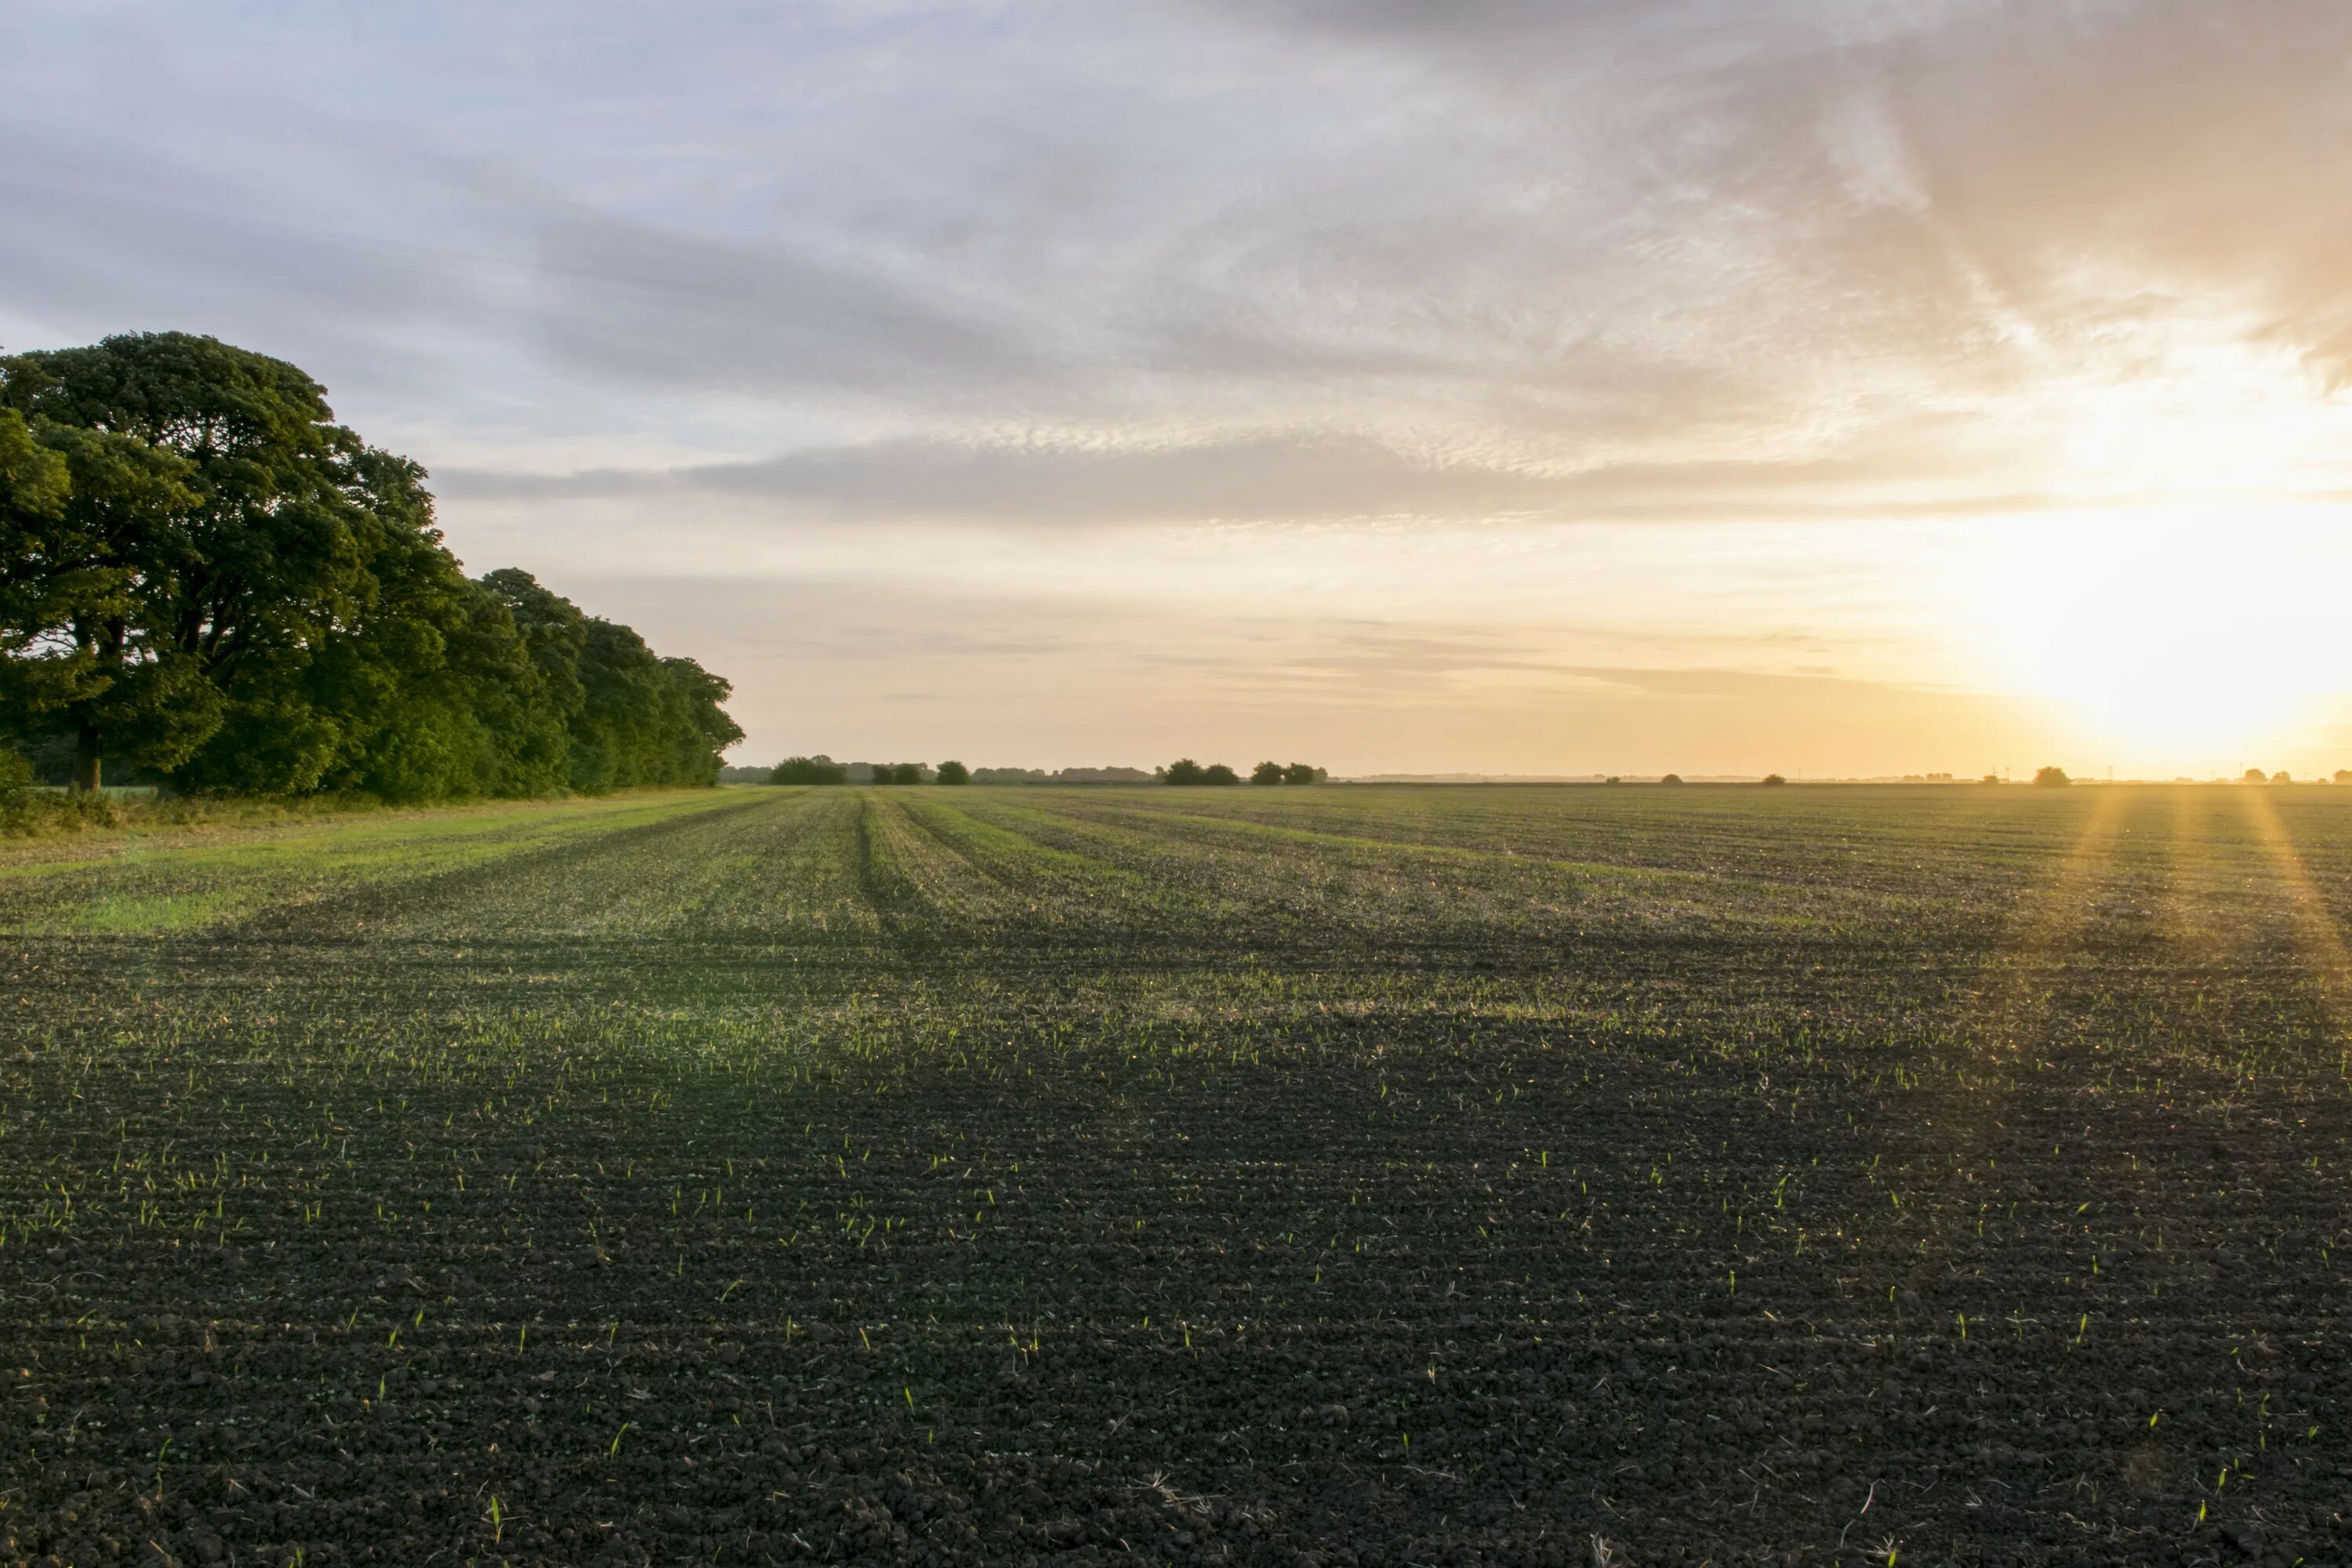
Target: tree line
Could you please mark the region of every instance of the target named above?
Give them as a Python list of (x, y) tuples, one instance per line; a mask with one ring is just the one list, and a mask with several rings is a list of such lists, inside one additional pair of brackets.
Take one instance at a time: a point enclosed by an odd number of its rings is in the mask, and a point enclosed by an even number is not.
[[(942, 762), (935, 770), (924, 763), (844, 763), (818, 754), (788, 758), (766, 774), (766, 783), (782, 785), (835, 785), (857, 783), (904, 784), (1159, 783), (1174, 785), (1238, 784), (1243, 779), (1231, 766), (1221, 763), (1202, 764), (1191, 758), (1181, 758), (1148, 774), (1139, 770), (1121, 768), (1067, 768), (1050, 774), (1039, 770), (1007, 768), (972, 770), (960, 761)], [(1282, 764), (1268, 760), (1255, 766), (1248, 782), (1261, 785), (1320, 784), (1328, 781), (1328, 770), (1303, 763)]]
[(942, 762), (936, 770), (922, 763), (837, 763), (824, 755), (790, 757), (769, 772), (766, 782), (775, 784), (835, 785), (860, 783), (881, 784), (965, 784), (971, 782), (971, 772), (959, 761)]
[[(1243, 782), (1234, 768), (1222, 763), (1202, 764), (1186, 756), (1155, 771), (1161, 783), (1178, 786), (1232, 785)], [(1312, 784), (1326, 782), (1329, 775), (1325, 769), (1303, 763), (1280, 763), (1267, 759), (1253, 767), (1247, 782), (1258, 786)]]
[(722, 709), (730, 684), (686, 658), (657, 656), (631, 627), (592, 616), (517, 568), (469, 579), (442, 542), (423, 468), (336, 424), (322, 387), (292, 364), (200, 336), (167, 332), (113, 336), (93, 346), (0, 356), (0, 742), (41, 758), (70, 751), (72, 784), (95, 791), (109, 766), (127, 766), (180, 791), (280, 795), (349, 790), (402, 801), (716, 783), (721, 752), (742, 735)]

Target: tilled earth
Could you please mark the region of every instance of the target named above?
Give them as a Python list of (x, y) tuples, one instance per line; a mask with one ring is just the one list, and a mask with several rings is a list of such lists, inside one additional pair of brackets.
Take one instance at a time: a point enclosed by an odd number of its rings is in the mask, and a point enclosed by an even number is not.
[(317, 847), (159, 843), (117, 858), (23, 852), (0, 897), (0, 1561), (45, 1564), (463, 1563), (2352, 1563), (2347, 1068), (2352, 805), (2323, 791), (1687, 790), (741, 791), (592, 829), (331, 868)]

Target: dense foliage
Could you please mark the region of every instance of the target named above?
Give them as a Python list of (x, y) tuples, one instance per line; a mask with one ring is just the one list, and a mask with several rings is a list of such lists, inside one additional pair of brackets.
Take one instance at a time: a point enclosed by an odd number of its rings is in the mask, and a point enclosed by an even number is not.
[[(768, 782), (777, 784), (862, 784), (910, 785), (934, 782), (935, 775), (925, 763), (837, 763), (822, 753), (813, 756), (796, 756), (786, 759), (769, 773)], [(936, 776), (936, 782), (950, 784), (970, 783), (969, 774), (961, 763), (946, 763)], [(962, 776), (948, 777), (947, 770), (952, 768)]]
[(843, 784), (848, 782), (848, 766), (821, 754), (814, 757), (799, 756), (788, 758), (775, 767), (769, 779), (772, 784), (782, 785), (798, 784), (810, 785)]
[(1051, 771), (1019, 767), (982, 767), (972, 770), (971, 782), (977, 784), (1141, 784), (1153, 782), (1154, 773), (1129, 767), (1094, 767), (1077, 766)]
[(158, 332), (0, 359), (0, 731), (31, 749), (70, 740), (76, 784), (96, 788), (107, 761), (128, 764), (187, 791), (288, 795), (337, 789), (406, 800), (716, 782), (719, 752), (741, 735), (720, 708), (730, 686), (688, 658), (658, 657), (628, 627), (591, 616), (516, 569), (469, 581), (440, 539), (423, 468), (335, 424), (322, 388), (293, 365), (200, 336)]
[(1220, 763), (1204, 765), (1188, 757), (1180, 759), (1156, 771), (1156, 776), (1164, 784), (1179, 786), (1212, 785), (1227, 785), (1240, 783), (1239, 776), (1230, 765)]

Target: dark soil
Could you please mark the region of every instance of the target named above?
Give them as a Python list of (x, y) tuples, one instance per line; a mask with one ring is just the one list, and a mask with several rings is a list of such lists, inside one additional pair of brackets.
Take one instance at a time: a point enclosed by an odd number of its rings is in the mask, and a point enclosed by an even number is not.
[(817, 793), (593, 836), (404, 882), (372, 878), (179, 935), (15, 934), (0, 951), (0, 1562), (47, 1564), (1001, 1563), (2060, 1564), (2352, 1562), (2352, 1376), (2341, 1247), (2352, 1243), (2342, 928), (2352, 807), (2287, 814), (2288, 859), (2222, 800), (1953, 804), (1950, 792), (1791, 792), (1729, 813), (1698, 788), (1664, 792), (1339, 792), (1199, 807), (1173, 792), (1066, 795)]

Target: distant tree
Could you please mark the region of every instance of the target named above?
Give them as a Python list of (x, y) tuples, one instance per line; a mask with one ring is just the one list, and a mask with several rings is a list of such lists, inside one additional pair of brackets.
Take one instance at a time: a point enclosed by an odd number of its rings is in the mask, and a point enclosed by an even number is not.
[(2063, 768), (2053, 765), (2039, 767), (2032, 780), (2034, 786), (2049, 788), (2064, 787), (2070, 786), (2073, 781)]
[(848, 772), (846, 764), (835, 763), (823, 754), (814, 756), (796, 756), (786, 759), (774, 769), (770, 781), (773, 784), (836, 785), (847, 783)]
[(1608, 775), (1605, 780), (1605, 783), (1612, 785), (1620, 784), (1622, 781), (1619, 775)]
[(872, 782), (877, 784), (901, 785), (924, 784), (925, 765), (919, 763), (872, 763)]
[(1760, 783), (1767, 786), (1782, 786), (1786, 784), (1787, 781), (1784, 776), (1774, 772), (1764, 776)]
[(2242, 783), (2252, 784), (2264, 784), (2269, 782), (2267, 773), (2259, 767), (2248, 768), (2242, 776)]
[(1052, 774), (1050, 782), (1063, 784), (1140, 784), (1152, 782), (1155, 775), (1138, 769), (1117, 766), (1093, 767), (1075, 766), (1060, 769)]
[(1980, 784), (1990, 785), (1996, 785), (2001, 783), (2000, 776), (1993, 773), (1987, 773), (1979, 780)]
[(1328, 779), (1328, 769), (1293, 761), (1283, 771), (1283, 782), (1293, 785), (1321, 784)]
[(1196, 785), (1205, 782), (1206, 770), (1193, 759), (1187, 757), (1179, 759), (1156, 771), (1160, 782), (1171, 785), (1182, 786)]
[(968, 785), (971, 781), (971, 770), (960, 761), (950, 759), (941, 763), (937, 769), (936, 783), (941, 785)]
[(1202, 771), (1199, 783), (1208, 785), (1233, 785), (1241, 783), (1239, 776), (1231, 766), (1222, 763), (1212, 763)]
[(2272, 774), (2269, 782), (2273, 784), (2291, 784), (2294, 781), (2291, 774), (2287, 770), (2281, 770)]
[(1671, 785), (1682, 785), (1685, 782), (1679, 774), (1669, 773), (1662, 777), (1659, 782), (1663, 784)]
[(1281, 785), (1285, 781), (1285, 771), (1283, 765), (1268, 759), (1255, 765), (1250, 775), (1250, 783), (1255, 785)]
[(2334, 774), (2333, 779), (2335, 784), (2340, 785), (2352, 785), (2352, 770), (2338, 769)]

